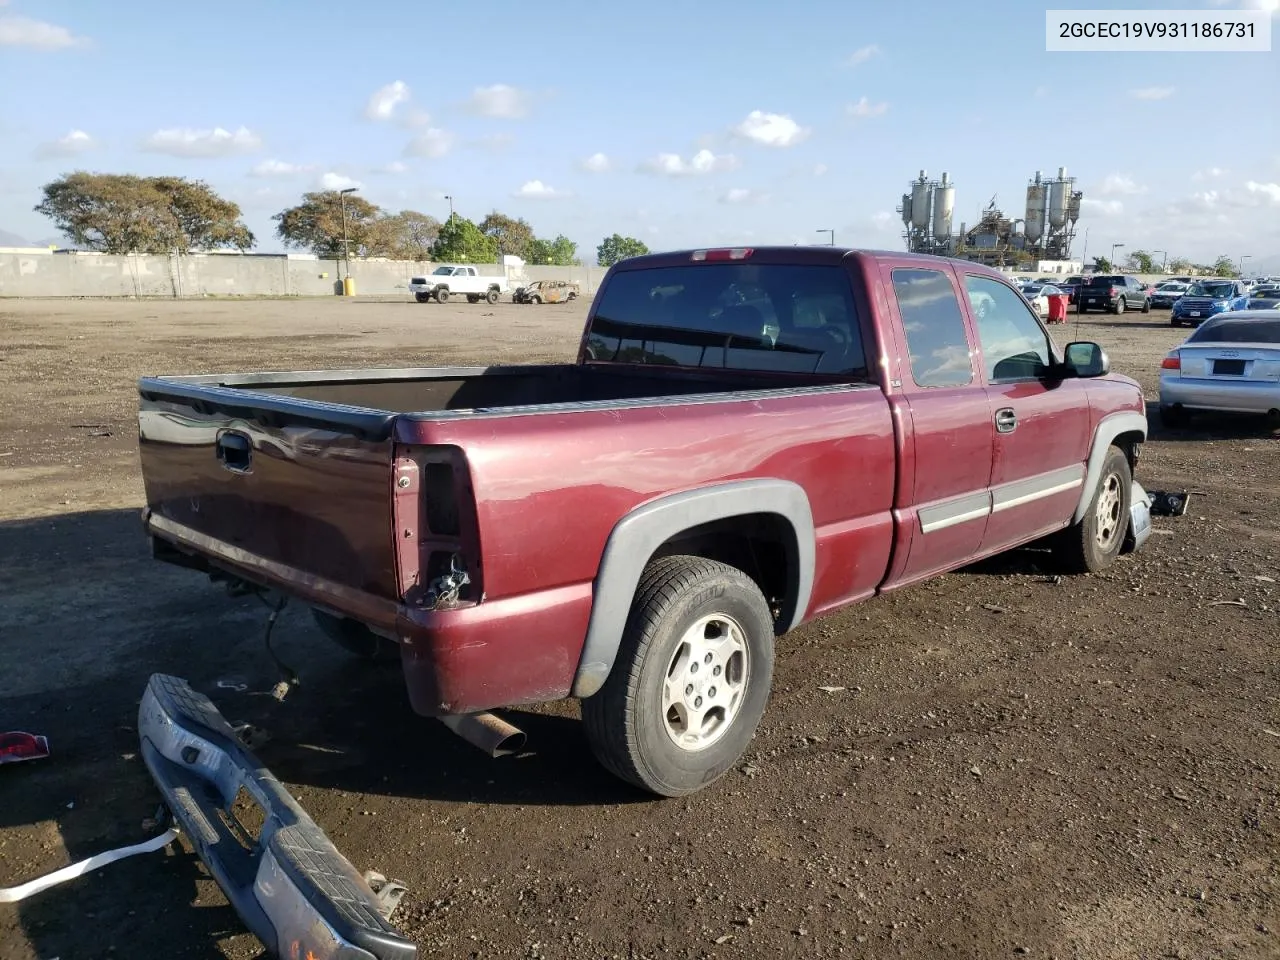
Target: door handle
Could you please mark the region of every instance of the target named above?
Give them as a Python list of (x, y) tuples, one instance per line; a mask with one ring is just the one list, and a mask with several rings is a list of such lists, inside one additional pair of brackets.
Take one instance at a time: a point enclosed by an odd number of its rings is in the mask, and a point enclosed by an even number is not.
[(1017, 419), (1015, 411), (1011, 408), (1002, 408), (995, 413), (995, 422), (997, 431), (1001, 433), (1009, 433), (1015, 431), (1017, 424)]
[(216, 454), (223, 467), (234, 472), (244, 473), (250, 470), (253, 449), (249, 437), (240, 433), (227, 431), (218, 436), (216, 443)]

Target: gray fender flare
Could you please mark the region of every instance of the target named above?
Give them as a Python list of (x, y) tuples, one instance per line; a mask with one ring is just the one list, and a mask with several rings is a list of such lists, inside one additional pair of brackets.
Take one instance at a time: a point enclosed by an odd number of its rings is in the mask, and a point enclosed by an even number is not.
[(1072, 518), (1072, 523), (1078, 523), (1082, 520), (1099, 482), (1107, 451), (1117, 437), (1127, 433), (1140, 433), (1145, 440), (1148, 428), (1146, 416), (1132, 411), (1113, 413), (1102, 419), (1096, 429), (1087, 465), (1087, 471), (1079, 502)]
[(705, 523), (742, 515), (766, 513), (781, 516), (790, 526), (795, 539), (788, 547), (789, 565), (795, 572), (779, 626), (782, 634), (798, 625), (808, 607), (812, 590), (815, 562), (815, 531), (809, 501), (804, 489), (793, 482), (775, 479), (759, 479), (729, 482), (666, 496), (638, 507), (618, 521), (607, 540), (593, 588), (593, 602), (586, 637), (571, 691), (574, 697), (587, 698), (600, 690), (611, 672), (643, 570), (661, 545), (674, 536)]

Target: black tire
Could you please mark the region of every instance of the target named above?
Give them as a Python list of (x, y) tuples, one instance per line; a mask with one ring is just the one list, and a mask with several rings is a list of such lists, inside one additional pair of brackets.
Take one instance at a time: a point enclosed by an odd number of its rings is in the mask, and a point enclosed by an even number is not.
[(1142, 314), (1149, 314), (1152, 308), (1150, 300), (1148, 298), (1144, 298), (1143, 303), (1141, 310)]
[(1190, 423), (1191, 415), (1184, 407), (1176, 406), (1162, 406), (1158, 407), (1161, 425), (1170, 429), (1179, 429), (1184, 428)]
[[(1129, 523), (1132, 476), (1129, 462), (1123, 450), (1112, 445), (1108, 450), (1097, 485), (1080, 522), (1073, 524), (1058, 534), (1055, 544), (1055, 555), (1066, 573), (1097, 573), (1109, 568), (1122, 551)], [(1109, 523), (1104, 527), (1100, 521), (1100, 512), (1104, 512)], [(1108, 505), (1100, 511), (1100, 504), (1105, 498)], [(1100, 529), (1106, 538), (1100, 537)]]
[(1120, 315), (1124, 313), (1126, 306), (1125, 298), (1122, 296), (1117, 299), (1115, 304), (1112, 308), (1112, 312), (1116, 315)]
[(415, 294), (416, 301), (420, 303), (424, 303), (429, 302), (431, 298), (429, 294), (420, 292)]
[(363, 660), (384, 662), (393, 660), (398, 662), (400, 658), (399, 645), (394, 641), (374, 633), (364, 625), (356, 621), (337, 617), (320, 610), (312, 608), (312, 613), (317, 624), (323, 633), (346, 651)]
[[(774, 660), (774, 624), (767, 602), (758, 587), (742, 570), (696, 556), (667, 556), (651, 563), (641, 577), (611, 674), (600, 691), (582, 703), (582, 716), (588, 741), (598, 761), (620, 779), (660, 796), (673, 797), (695, 793), (723, 775), (738, 761), (756, 732), (770, 693)], [(722, 729), (711, 728), (715, 738), (699, 749), (689, 749), (676, 743), (678, 707), (663, 711), (663, 687), (670, 670), (681, 670), (685, 636), (704, 617), (720, 617), (722, 624), (738, 627), (745, 654), (737, 654), (737, 668), (743, 686), (735, 711)], [(730, 685), (735, 663), (711, 664), (714, 674), (697, 679), (697, 669), (707, 663), (703, 658), (688, 662), (690, 683), (680, 694), (682, 699), (692, 687), (698, 696), (715, 697), (714, 677), (723, 676)]]
[(498, 303), (500, 295), (499, 290), (490, 288), (485, 296), (485, 300), (490, 306)]
[(438, 303), (443, 304), (449, 300), (450, 294), (449, 290), (441, 288), (435, 291), (435, 298)]
[(1088, 309), (1082, 304), (1077, 305), (1077, 314), (1084, 314), (1088, 312)]
[(1170, 325), (1174, 327), (1179, 327), (1183, 324), (1177, 319), (1171, 317)]
[(468, 294), (466, 297), (468, 303), (474, 304), (479, 302), (480, 298), (479, 295)]

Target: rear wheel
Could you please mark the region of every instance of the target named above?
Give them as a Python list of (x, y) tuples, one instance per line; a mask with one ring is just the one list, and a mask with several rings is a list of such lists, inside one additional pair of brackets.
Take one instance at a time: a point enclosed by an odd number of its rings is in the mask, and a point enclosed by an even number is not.
[(474, 295), (468, 294), (466, 298), (469, 303), (473, 304), (479, 302), (480, 297), (478, 295)]
[(354, 620), (337, 617), (320, 610), (312, 608), (312, 613), (317, 624), (324, 634), (345, 650), (363, 660), (384, 662), (399, 659), (400, 653), (398, 644), (394, 641), (374, 633), (368, 627)]
[(491, 288), (487, 293), (485, 297), (488, 304), (493, 305), (499, 302), (500, 292), (496, 289)]
[(1113, 314), (1119, 315), (1124, 313), (1126, 306), (1125, 300), (1123, 296), (1120, 296), (1112, 309)]
[(695, 556), (669, 556), (650, 563), (642, 576), (621, 641), (617, 660), (602, 690), (582, 703), (583, 722), (592, 751), (606, 769), (629, 783), (664, 797), (691, 794), (722, 776), (738, 761), (755, 733), (769, 697), (774, 661), (774, 629), (769, 607), (758, 586), (738, 568)]
[(1141, 310), (1142, 313), (1147, 314), (1151, 313), (1151, 303), (1149, 299), (1144, 298), (1143, 304)]
[(450, 292), (446, 289), (438, 289), (435, 293), (435, 298), (437, 302), (442, 304), (447, 302), (449, 300)]
[(1097, 573), (1111, 566), (1122, 550), (1129, 522), (1132, 476), (1129, 462), (1123, 450), (1112, 445), (1108, 451), (1094, 494), (1086, 508), (1082, 519), (1059, 533), (1055, 545), (1055, 554), (1068, 573)]

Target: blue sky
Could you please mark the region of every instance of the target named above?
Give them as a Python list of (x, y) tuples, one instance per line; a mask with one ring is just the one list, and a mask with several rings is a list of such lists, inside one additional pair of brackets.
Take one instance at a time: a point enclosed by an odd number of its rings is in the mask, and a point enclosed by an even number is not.
[[(994, 194), (1007, 214), (1019, 216), (1027, 178), (1065, 166), (1086, 194), (1076, 256), (1088, 227), (1091, 255), (1120, 242), (1199, 258), (1248, 255), (1263, 263), (1280, 254), (1280, 128), (1275, 120), (1280, 54), (1046, 53), (1043, 5), (1017, 0), (888, 4), (863, 0), (620, 4), (490, 2), (465, 8), (401, 2), (223, 0), (214, 6), (145, 0), (0, 0), (0, 229), (36, 241), (55, 235), (51, 225), (33, 211), (41, 184), (70, 169), (196, 176), (240, 204), (262, 251), (279, 250), (270, 217), (312, 188), (352, 184), (379, 206), (447, 215), (450, 193), (460, 214), (476, 219), (493, 209), (529, 219), (541, 236), (565, 232), (589, 259), (601, 237), (615, 231), (639, 237), (655, 249), (729, 242), (826, 242), (816, 231), (833, 227), (840, 245), (901, 248), (900, 221), (892, 209), (918, 169), (949, 173), (957, 186), (956, 219), (970, 221)], [(1126, 1), (1123, 9), (1257, 5), (1269, 0)], [(1099, 1), (1056, 6), (1108, 7)]]

